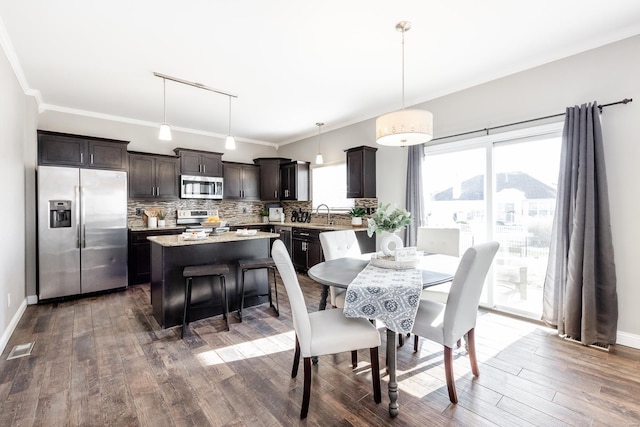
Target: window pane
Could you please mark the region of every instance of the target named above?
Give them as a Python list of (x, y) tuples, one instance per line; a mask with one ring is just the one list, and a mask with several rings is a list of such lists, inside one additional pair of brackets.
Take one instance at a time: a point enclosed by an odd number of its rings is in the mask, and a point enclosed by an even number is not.
[(354, 200), (346, 198), (347, 183), (346, 174), (346, 163), (333, 164), (335, 165), (320, 166), (312, 168), (312, 209), (316, 209), (318, 205), (325, 203), (330, 207), (332, 211), (349, 210), (354, 206)]
[(425, 225), (431, 227), (459, 227), (461, 231), (461, 238), (460, 247), (461, 253), (474, 243), (486, 240), (485, 174), (486, 152), (484, 148), (440, 154), (427, 154), (423, 167), (423, 174), (425, 197)]
[(494, 146), (495, 220), (495, 238), (501, 245), (494, 264), (496, 277), (494, 297), (495, 305), (514, 311), (539, 317), (542, 311), (542, 289), (546, 272), (553, 218), (555, 208), (560, 154), (560, 137), (554, 137), (541, 140)]

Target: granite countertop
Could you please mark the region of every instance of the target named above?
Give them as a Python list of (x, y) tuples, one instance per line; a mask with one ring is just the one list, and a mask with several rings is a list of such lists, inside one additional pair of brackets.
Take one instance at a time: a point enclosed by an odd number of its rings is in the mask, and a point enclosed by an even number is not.
[(151, 227), (141, 226), (129, 226), (128, 229), (133, 232), (152, 231), (173, 230), (183, 230), (187, 228), (183, 225), (181, 226), (173, 225), (171, 226), (157, 227), (149, 228)]
[[(262, 223), (264, 222), (247, 222), (245, 223), (232, 223), (227, 225), (231, 227), (238, 227), (240, 228), (245, 227), (269, 225), (276, 226), (281, 226), (297, 228), (304, 228), (328, 230), (353, 230), (357, 232), (367, 230), (366, 226), (355, 227), (351, 225), (336, 224), (330, 225), (318, 223), (286, 222), (282, 223), (278, 222)], [(130, 226), (129, 230), (133, 232), (144, 231), (176, 230), (182, 230), (186, 229), (186, 226), (171, 225), (170, 226), (150, 228), (145, 226)]]
[(355, 227), (351, 225), (336, 224), (330, 225), (319, 223), (288, 222), (281, 223), (279, 222), (271, 222), (267, 224), (265, 223), (242, 224), (234, 225), (235, 226), (263, 225), (283, 226), (287, 227), (300, 228), (321, 229), (326, 230), (353, 230), (357, 232), (360, 231), (366, 231), (367, 227), (365, 226)]
[(200, 240), (186, 240), (180, 235), (153, 236), (147, 238), (147, 239), (164, 247), (176, 247), (207, 244), (231, 242), (245, 240), (250, 240), (270, 238), (277, 238), (281, 236), (276, 233), (258, 232), (254, 235), (246, 236), (241, 236), (234, 232), (227, 232), (217, 235), (211, 235), (204, 239)]

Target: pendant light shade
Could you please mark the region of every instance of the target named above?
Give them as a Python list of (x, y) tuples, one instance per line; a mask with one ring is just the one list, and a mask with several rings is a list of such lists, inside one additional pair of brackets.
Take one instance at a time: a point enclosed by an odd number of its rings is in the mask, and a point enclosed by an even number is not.
[(163, 122), (160, 127), (159, 132), (159, 139), (165, 141), (172, 141), (171, 127), (167, 124), (166, 119), (166, 79), (163, 78)]
[(376, 120), (376, 142), (381, 145), (394, 146), (405, 146), (425, 143), (433, 139), (433, 116), (431, 112), (425, 110), (413, 109), (404, 109), (404, 33), (411, 28), (411, 24), (407, 21), (401, 21), (396, 26), (396, 30), (402, 31), (402, 109), (397, 111), (380, 116)]
[(236, 148), (235, 138), (231, 135), (231, 96), (229, 96), (229, 103), (228, 130), (228, 134), (226, 138), (225, 139), (225, 149), (231, 150), (235, 150)]
[(316, 164), (321, 165), (324, 163), (320, 148), (321, 140), (321, 127), (325, 124), (321, 122), (317, 122), (315, 126), (318, 126), (318, 153), (316, 157), (315, 162)]

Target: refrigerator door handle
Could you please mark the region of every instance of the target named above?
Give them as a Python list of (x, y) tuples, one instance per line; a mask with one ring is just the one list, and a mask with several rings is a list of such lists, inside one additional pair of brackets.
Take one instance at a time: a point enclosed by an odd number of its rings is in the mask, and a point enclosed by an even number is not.
[(75, 197), (75, 216), (77, 227), (76, 225), (77, 230), (76, 235), (76, 247), (80, 249), (81, 239), (81, 233), (79, 217), (79, 187), (75, 185), (74, 189)]
[(82, 233), (81, 234), (82, 248), (86, 248), (86, 233), (85, 214), (84, 193), (84, 187), (80, 185), (81, 210), (80, 223), (81, 221), (81, 229)]

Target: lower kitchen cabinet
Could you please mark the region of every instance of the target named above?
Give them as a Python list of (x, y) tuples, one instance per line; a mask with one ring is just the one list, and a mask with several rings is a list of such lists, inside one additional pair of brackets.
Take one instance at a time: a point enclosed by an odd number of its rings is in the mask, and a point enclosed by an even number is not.
[(322, 248), (319, 239), (320, 230), (315, 229), (295, 228), (292, 231), (292, 262), (295, 268), (299, 271), (305, 272), (311, 267), (323, 261), (323, 257)]
[(128, 284), (132, 285), (144, 283), (149, 283), (150, 279), (150, 242), (146, 237), (154, 236), (180, 234), (183, 232), (184, 228), (177, 228), (175, 229), (167, 229), (153, 230), (135, 231), (129, 230), (128, 237)]
[(283, 242), (288, 252), (290, 257), (292, 257), (292, 226), (276, 225), (274, 232), (280, 234), (279, 240)]

